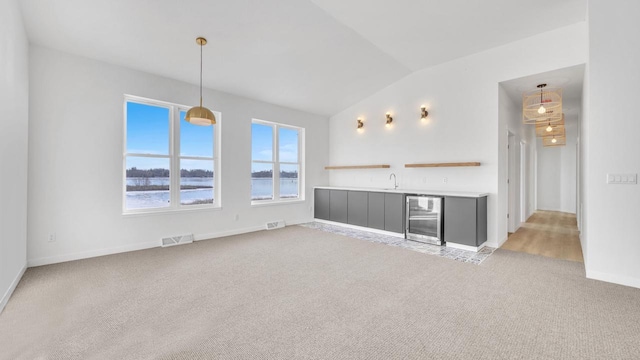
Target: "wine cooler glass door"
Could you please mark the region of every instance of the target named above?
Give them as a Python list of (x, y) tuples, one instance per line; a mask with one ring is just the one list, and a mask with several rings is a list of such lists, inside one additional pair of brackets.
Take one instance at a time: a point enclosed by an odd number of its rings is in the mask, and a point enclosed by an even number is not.
[(434, 197), (408, 196), (407, 199), (407, 238), (414, 240), (441, 244), (441, 228), (442, 206), (442, 198)]

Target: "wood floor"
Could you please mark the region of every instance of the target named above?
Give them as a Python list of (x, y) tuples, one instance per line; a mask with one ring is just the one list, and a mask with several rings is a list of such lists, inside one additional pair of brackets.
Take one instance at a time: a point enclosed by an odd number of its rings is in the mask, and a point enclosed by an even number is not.
[(522, 252), (554, 258), (580, 262), (584, 261), (577, 227), (576, 216), (568, 213), (549, 211), (537, 211), (514, 233), (509, 235), (509, 238), (501, 248), (514, 251)]

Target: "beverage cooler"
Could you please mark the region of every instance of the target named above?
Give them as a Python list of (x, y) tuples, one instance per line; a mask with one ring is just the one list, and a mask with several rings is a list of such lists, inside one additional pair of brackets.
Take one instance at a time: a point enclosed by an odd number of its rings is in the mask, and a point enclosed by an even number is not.
[(443, 224), (443, 198), (430, 196), (406, 196), (406, 238), (410, 240), (437, 245), (441, 245), (444, 243), (442, 234)]

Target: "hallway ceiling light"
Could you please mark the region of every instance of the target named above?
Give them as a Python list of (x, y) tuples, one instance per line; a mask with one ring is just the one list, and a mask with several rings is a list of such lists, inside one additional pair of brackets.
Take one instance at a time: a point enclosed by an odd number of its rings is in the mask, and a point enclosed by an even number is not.
[(364, 124), (362, 118), (358, 118), (357, 121), (357, 129), (360, 130), (363, 128)]
[[(551, 121), (544, 122), (540, 122), (536, 123), (536, 136), (539, 137), (557, 135), (564, 130), (565, 121), (564, 120), (564, 113), (561, 120), (557, 122), (549, 122)], [(551, 128), (551, 130), (548, 129)]]
[(566, 144), (566, 137), (563, 131), (563, 135), (546, 136), (542, 138), (544, 147), (565, 146)]
[(546, 88), (548, 84), (540, 84), (536, 86), (540, 90), (532, 90), (523, 94), (523, 123), (528, 124), (536, 124), (540, 122), (549, 122), (553, 123), (558, 122), (562, 119), (562, 89), (556, 88)]
[(207, 40), (202, 37), (197, 37), (196, 42), (200, 47), (200, 105), (192, 108), (187, 111), (185, 118), (185, 120), (195, 125), (207, 126), (216, 124), (216, 120), (214, 115), (212, 111), (202, 106), (202, 47), (207, 44)]
[(557, 126), (552, 126), (552, 131), (547, 133), (546, 128), (542, 127), (536, 127), (536, 136), (538, 137), (559, 136), (564, 136), (565, 134), (565, 128), (562, 124)]

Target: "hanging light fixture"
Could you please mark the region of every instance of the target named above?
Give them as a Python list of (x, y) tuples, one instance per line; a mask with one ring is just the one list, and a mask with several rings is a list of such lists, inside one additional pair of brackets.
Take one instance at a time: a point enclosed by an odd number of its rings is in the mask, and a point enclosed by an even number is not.
[(555, 134), (551, 136), (546, 136), (542, 138), (542, 142), (544, 147), (565, 146), (566, 144), (566, 135), (563, 128), (563, 130), (561, 134)]
[(192, 108), (187, 111), (185, 118), (185, 120), (195, 125), (207, 126), (216, 124), (216, 120), (214, 115), (212, 111), (202, 106), (202, 47), (207, 44), (207, 40), (202, 37), (197, 37), (196, 42), (200, 47), (201, 52), (200, 57), (200, 105)]
[(523, 123), (528, 124), (536, 124), (539, 122), (543, 121), (551, 123), (559, 122), (562, 117), (562, 90), (557, 88), (546, 88), (548, 84), (540, 84), (536, 86), (540, 90), (534, 90), (523, 94)]
[(547, 132), (551, 132), (553, 131), (553, 127), (551, 125), (550, 120), (549, 123), (546, 129), (544, 130)]
[[(541, 122), (536, 123), (535, 132), (537, 137), (549, 136), (563, 134), (565, 129), (564, 114), (559, 122), (552, 122), (547, 119), (547, 121)], [(551, 128), (551, 131), (548, 130)]]

